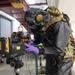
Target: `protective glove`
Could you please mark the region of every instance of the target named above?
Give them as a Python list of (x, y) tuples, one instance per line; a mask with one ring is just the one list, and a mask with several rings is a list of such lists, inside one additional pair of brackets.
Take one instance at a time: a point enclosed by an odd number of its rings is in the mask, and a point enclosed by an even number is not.
[(39, 49), (38, 48), (33, 46), (34, 45), (26, 44), (24, 45), (28, 48), (25, 49), (27, 53), (28, 52), (34, 52), (35, 54), (39, 54)]

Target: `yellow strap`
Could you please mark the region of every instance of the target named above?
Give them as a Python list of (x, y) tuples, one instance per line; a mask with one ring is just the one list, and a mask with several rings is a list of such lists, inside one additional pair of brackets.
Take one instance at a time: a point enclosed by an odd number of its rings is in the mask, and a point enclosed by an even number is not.
[(0, 41), (0, 50), (2, 50), (2, 43)]
[(48, 27), (57, 22), (58, 22), (63, 19), (63, 15), (59, 15), (59, 16), (54, 18), (47, 23), (43, 26), (42, 30), (45, 31), (49, 28)]
[(10, 47), (9, 43), (10, 45), (10, 41), (7, 37), (6, 43), (6, 47), (8, 54), (10, 52), (10, 48), (8, 47)]

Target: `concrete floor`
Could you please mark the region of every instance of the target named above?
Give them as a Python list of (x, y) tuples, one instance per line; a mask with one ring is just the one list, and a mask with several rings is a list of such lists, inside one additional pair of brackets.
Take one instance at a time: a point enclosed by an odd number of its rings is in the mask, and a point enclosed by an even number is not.
[[(4, 64), (0, 64), (0, 75), (15, 75), (14, 71), (13, 67), (12, 69), (9, 65)], [(20, 74), (18, 75), (36, 75), (34, 71), (34, 69), (33, 69), (29, 71), (25, 69), (25, 65), (22, 69), (21, 67)], [(72, 75), (75, 75), (75, 63), (72, 69)]]
[[(35, 59), (26, 59), (31, 57), (31, 55), (25, 55), (23, 58), (24, 63), (24, 67), (21, 68), (20, 73), (19, 75), (36, 75), (35, 64)], [(0, 64), (0, 75), (15, 75), (14, 70), (11, 66), (4, 63), (2, 64)], [(72, 75), (75, 75), (75, 62), (72, 68)], [(32, 56), (32, 58), (33, 58), (33, 57)]]
[[(29, 54), (24, 56), (23, 57), (24, 66), (20, 69), (20, 74), (18, 75), (36, 75), (35, 66), (35, 61), (34, 56), (33, 56)], [(0, 75), (15, 75), (14, 71), (14, 67), (13, 69), (10, 65), (8, 65), (4, 62), (5, 63), (0, 63)], [(31, 60), (30, 58), (31, 56)]]

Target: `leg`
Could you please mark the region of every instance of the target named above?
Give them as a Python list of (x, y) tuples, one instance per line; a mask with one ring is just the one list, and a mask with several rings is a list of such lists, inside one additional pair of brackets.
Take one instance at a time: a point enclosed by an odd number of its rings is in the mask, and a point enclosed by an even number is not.
[(57, 74), (55, 75), (71, 75), (71, 70), (72, 62), (72, 58), (68, 58), (64, 59), (59, 59), (57, 66), (58, 67)]
[(72, 74), (71, 68), (69, 74), (69, 75), (73, 75)]
[(47, 55), (46, 58), (46, 75), (54, 75), (54, 71), (53, 64), (53, 59), (54, 55)]

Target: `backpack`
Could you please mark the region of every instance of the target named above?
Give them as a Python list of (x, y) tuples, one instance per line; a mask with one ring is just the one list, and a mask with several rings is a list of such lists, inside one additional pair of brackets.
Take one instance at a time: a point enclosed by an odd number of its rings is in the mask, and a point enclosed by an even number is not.
[[(62, 21), (60, 20), (67, 22), (70, 27), (70, 29), (72, 32), (71, 25), (69, 22), (69, 18), (66, 14), (62, 13), (55, 7), (51, 7), (46, 10), (50, 13), (50, 21), (43, 26), (42, 31), (44, 31), (45, 32), (48, 28), (50, 26), (57, 22)], [(71, 37), (69, 37), (69, 39), (64, 51), (59, 55), (63, 56), (65, 58), (73, 57), (74, 56), (73, 53), (74, 48), (71, 41)], [(73, 33), (69, 34), (72, 35), (72, 34)]]
[(46, 31), (49, 26), (53, 25), (53, 24), (62, 20), (68, 23), (68, 24), (71, 28), (69, 21), (69, 17), (65, 14), (60, 12), (57, 8), (52, 6), (53, 7), (48, 8), (47, 10), (50, 14), (50, 21), (43, 26), (42, 31)]

